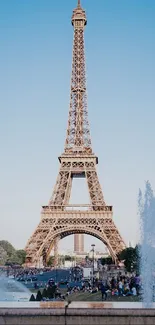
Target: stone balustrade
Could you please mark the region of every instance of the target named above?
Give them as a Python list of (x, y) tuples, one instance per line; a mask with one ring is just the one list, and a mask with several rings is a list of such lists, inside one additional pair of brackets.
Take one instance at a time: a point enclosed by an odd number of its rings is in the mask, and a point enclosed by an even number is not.
[(69, 304), (66, 302), (45, 302), (37, 303), (39, 302), (21, 303), (0, 303), (0, 325), (69, 325), (99, 325), (103, 324), (110, 325), (128, 325), (126, 324), (139, 325), (143, 324), (151, 325), (155, 324), (155, 309), (143, 309), (141, 303), (130, 303), (90, 302), (74, 302)]

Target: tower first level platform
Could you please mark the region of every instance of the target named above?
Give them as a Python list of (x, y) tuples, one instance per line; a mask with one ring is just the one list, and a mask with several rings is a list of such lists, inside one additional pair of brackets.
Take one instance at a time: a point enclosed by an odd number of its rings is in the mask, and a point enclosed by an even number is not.
[[(36, 230), (30, 239), (28, 243), (27, 250), (27, 263), (36, 266), (40, 259), (42, 255), (45, 265), (48, 260), (51, 251), (54, 245), (56, 238), (62, 239), (69, 235), (77, 233), (81, 234), (86, 234), (91, 235), (97, 238), (103, 242), (107, 247), (111, 256), (116, 263), (117, 259), (117, 254), (125, 248), (125, 245), (113, 221), (112, 216), (112, 206), (96, 206), (98, 211), (95, 211), (93, 206), (76, 206), (72, 205), (66, 206), (44, 206), (42, 210), (41, 220)], [(88, 209), (84, 211), (80, 210), (81, 207)]]

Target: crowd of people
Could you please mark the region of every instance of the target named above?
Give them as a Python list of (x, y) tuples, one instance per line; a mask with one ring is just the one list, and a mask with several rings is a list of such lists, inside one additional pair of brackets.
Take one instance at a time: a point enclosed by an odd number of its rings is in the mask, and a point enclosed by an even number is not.
[[(130, 274), (124, 273), (123, 275), (119, 272), (113, 276), (108, 275), (108, 272), (106, 272), (106, 276), (99, 280), (97, 279), (92, 280), (92, 279), (85, 281), (83, 278), (83, 273), (82, 268), (72, 268), (68, 273), (68, 278), (63, 279), (63, 281), (57, 281), (54, 279), (55, 285), (56, 283), (57, 288), (60, 292), (63, 284), (67, 287), (66, 290), (65, 296), (69, 296), (71, 294), (81, 292), (86, 293), (84, 292), (91, 293), (96, 293), (100, 290), (102, 300), (108, 299), (114, 296), (125, 296), (123, 297), (132, 296), (139, 296), (141, 293), (141, 277), (137, 274)], [(30, 286), (37, 290), (46, 288), (47, 289), (50, 285), (51, 282), (53, 286), (53, 280), (52, 278), (52, 282), (48, 281), (37, 280), (37, 275), (41, 275), (48, 271), (52, 271), (52, 268), (44, 268), (40, 269), (34, 268), (30, 269), (18, 268), (12, 268), (10, 267), (3, 270), (7, 276), (12, 277), (23, 282), (26, 286), (29, 281), (34, 283)]]
[(26, 279), (37, 275), (42, 274), (51, 270), (53, 269), (51, 268), (27, 268), (12, 266), (8, 266), (6, 267), (2, 267), (0, 270), (0, 274), (3, 275), (14, 278), (15, 279), (22, 279), (26, 280)]
[(130, 276), (126, 274), (122, 276), (120, 275), (116, 276), (118, 277), (113, 277), (106, 280), (102, 281), (101, 285), (102, 299), (106, 300), (108, 295), (115, 296), (139, 296), (141, 291), (141, 279), (139, 275), (137, 273), (136, 275), (132, 274)]
[(113, 296), (125, 296), (123, 297), (132, 296), (139, 296), (141, 293), (141, 279), (139, 275), (137, 274), (132, 274), (128, 275), (127, 273), (124, 275), (118, 274), (117, 276), (109, 277), (103, 280), (97, 280), (97, 279), (92, 282), (92, 280), (88, 281), (83, 281), (81, 282), (81, 286), (75, 286), (71, 287), (69, 283), (67, 286), (67, 295), (73, 294), (74, 293), (83, 292), (96, 293), (101, 290), (101, 294), (102, 300), (107, 300), (105, 299), (110, 298)]
[(110, 277), (105, 280), (101, 280), (87, 281), (81, 282), (81, 286), (77, 286), (71, 287), (68, 283), (67, 288), (67, 295), (69, 295), (73, 293), (84, 292), (95, 293), (99, 291), (100, 290), (101, 292), (102, 300), (106, 300), (108, 298), (106, 297), (117, 296), (139, 296), (141, 292), (141, 280), (139, 275), (138, 274), (134, 275), (134, 274), (129, 275), (125, 274), (125, 275), (118, 274), (118, 276), (114, 277)]

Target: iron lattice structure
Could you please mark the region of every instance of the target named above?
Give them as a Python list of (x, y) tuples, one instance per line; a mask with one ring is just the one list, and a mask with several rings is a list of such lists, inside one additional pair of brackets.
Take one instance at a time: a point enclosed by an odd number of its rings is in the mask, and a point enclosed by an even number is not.
[[(60, 164), (60, 168), (53, 194), (48, 205), (42, 207), (41, 220), (38, 226), (28, 242), (26, 248), (27, 257), (26, 261), (29, 266), (38, 264), (42, 255), (45, 264), (49, 257), (52, 248), (55, 246), (55, 264), (58, 265), (58, 249), (57, 251), (58, 240), (63, 238), (71, 234), (80, 233), (89, 234), (101, 240), (107, 247), (114, 261), (117, 261), (117, 254), (126, 247), (124, 242), (120, 234), (113, 221), (112, 217), (113, 211), (112, 206), (106, 206), (103, 194), (96, 171), (96, 164), (98, 164), (98, 159), (92, 151), (92, 148), (88, 118), (86, 84), (85, 60), (84, 43), (84, 31), (87, 21), (85, 12), (81, 7), (80, 0), (76, 8), (73, 12), (72, 19), (72, 24), (74, 28), (73, 58), (72, 67), (71, 88), (70, 105), (68, 123), (64, 152), (59, 158)], [(78, 206), (69, 205), (69, 201), (71, 192), (72, 180), (75, 177), (85, 177), (87, 182), (90, 199), (90, 204), (84, 207), (87, 209), (81, 212), (82, 205)]]

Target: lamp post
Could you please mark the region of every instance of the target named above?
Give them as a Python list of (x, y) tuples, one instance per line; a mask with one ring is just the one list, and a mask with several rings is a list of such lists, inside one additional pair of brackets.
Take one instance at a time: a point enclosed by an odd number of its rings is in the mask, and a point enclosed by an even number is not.
[(91, 247), (92, 247), (93, 257), (93, 270), (92, 274), (93, 280), (93, 285), (94, 283), (94, 256), (95, 248), (95, 244), (92, 244)]
[(56, 265), (55, 273), (56, 285), (57, 283), (57, 267)]
[(56, 285), (58, 281), (58, 274), (59, 260), (59, 255), (58, 257), (58, 263), (55, 267), (55, 273)]

